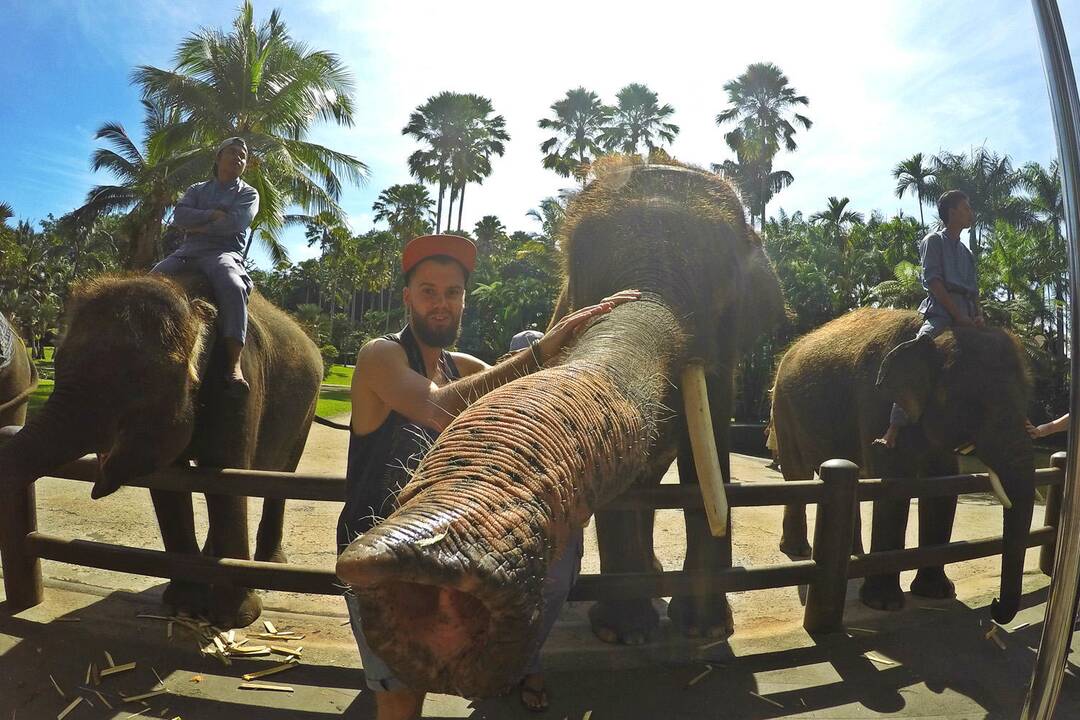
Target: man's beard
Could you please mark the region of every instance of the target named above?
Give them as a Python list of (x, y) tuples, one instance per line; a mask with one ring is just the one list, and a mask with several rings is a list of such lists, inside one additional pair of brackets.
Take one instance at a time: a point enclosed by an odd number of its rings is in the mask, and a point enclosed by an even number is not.
[(435, 348), (445, 348), (453, 346), (459, 338), (461, 327), (461, 317), (452, 318), (451, 324), (443, 328), (437, 328), (428, 324), (425, 318), (416, 313), (412, 313), (410, 317), (410, 325), (417, 338), (427, 346)]

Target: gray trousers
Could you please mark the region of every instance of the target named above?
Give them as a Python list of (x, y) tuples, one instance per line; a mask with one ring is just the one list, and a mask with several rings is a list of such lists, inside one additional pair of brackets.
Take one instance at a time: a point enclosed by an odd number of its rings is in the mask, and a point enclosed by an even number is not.
[(237, 253), (230, 252), (198, 256), (187, 256), (174, 253), (154, 266), (150, 273), (173, 275), (195, 268), (206, 276), (212, 288), (218, 309), (218, 330), (221, 337), (233, 339), (243, 345), (246, 339), (247, 319), (247, 301), (253, 284), (243, 267)]
[[(542, 671), (540, 651), (555, 622), (568, 595), (579, 574), (583, 548), (583, 532), (579, 529), (561, 556), (552, 564), (542, 590), (543, 605), (536, 645), (524, 674), (534, 674)], [(389, 667), (369, 646), (363, 631), (358, 601), (351, 592), (344, 595), (354, 636), (357, 643), (368, 688), (377, 691), (395, 691), (408, 688), (404, 682), (397, 678)]]
[[(927, 317), (918, 332), (915, 339), (927, 336), (932, 339), (938, 336), (947, 329), (952, 326), (952, 322), (951, 318), (934, 315)], [(909, 425), (911, 421), (900, 405), (894, 403), (890, 413), (890, 424), (900, 427)]]

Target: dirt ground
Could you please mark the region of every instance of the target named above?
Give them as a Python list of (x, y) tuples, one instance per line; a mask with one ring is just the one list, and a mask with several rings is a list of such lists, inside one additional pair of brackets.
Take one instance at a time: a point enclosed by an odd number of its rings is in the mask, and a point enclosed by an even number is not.
[[(987, 605), (997, 590), (997, 558), (954, 564), (947, 569), (957, 586), (958, 600), (930, 603), (913, 599), (902, 613), (880, 613), (863, 608), (857, 601), (857, 580), (848, 588), (847, 633), (813, 639), (801, 629), (803, 587), (731, 594), (737, 634), (726, 644), (685, 641), (665, 621), (655, 642), (640, 648), (611, 647), (596, 640), (587, 627), (587, 603), (568, 603), (544, 653), (555, 700), (550, 718), (779, 717), (1015, 717), (1022, 702), (1041, 623), (1047, 580), (1037, 569), (1037, 550), (1028, 552), (1024, 609), (1006, 642), (1009, 650), (998, 650), (985, 639)], [(52, 674), (70, 694), (81, 684), (86, 667), (105, 650), (152, 665), (163, 676), (170, 694), (145, 708), (147, 716), (171, 718), (276, 718), (373, 717), (371, 693), (363, 689), (358, 659), (340, 598), (267, 592), (265, 616), (281, 627), (296, 627), (309, 634), (302, 666), (284, 677), (296, 693), (252, 693), (236, 689), (241, 669), (220, 667), (183, 638), (166, 638), (160, 621), (135, 616), (157, 612), (163, 581), (45, 561), (46, 603), (13, 616), (0, 609), (0, 718), (53, 718), (66, 706), (47, 678)], [(91, 502), (87, 484), (46, 478), (38, 482), (39, 527), (43, 532), (160, 550), (161, 545), (147, 490), (124, 488), (107, 499)], [(285, 548), (292, 563), (331, 569), (334, 564), (334, 529), (340, 504), (290, 501), (286, 517)], [(753, 567), (787, 560), (778, 549), (781, 508), (738, 508), (733, 511), (734, 564)], [(348, 433), (314, 426), (299, 471), (343, 475)], [(962, 497), (952, 539), (973, 539), (1001, 533), (1001, 510), (991, 498)], [(431, 696), (424, 717), (526, 717), (513, 698), (479, 703), (448, 696)], [(679, 511), (659, 511), (655, 531), (656, 552), (666, 569), (679, 569), (684, 558), (684, 529)], [(732, 456), (733, 478), (748, 483), (781, 480), (759, 457)], [(68, 718), (129, 718), (129, 714), (82, 706)], [(587, 529), (584, 574), (599, 572), (594, 535)], [(1074, 678), (1066, 683), (1066, 700), (1080, 717), (1080, 695)], [(127, 691), (144, 691), (156, 681), (143, 669)], [(205, 504), (195, 498), (198, 530), (205, 533)], [(918, 513), (912, 512), (908, 543), (915, 543)], [(254, 537), (259, 502), (252, 501), (251, 532)], [(271, 663), (248, 660), (250, 667), (268, 667)], [(664, 482), (678, 482), (674, 466)], [(864, 542), (869, 543), (869, 523), (864, 521)], [(1041, 506), (1032, 524), (1041, 525)], [(914, 573), (904, 573), (905, 588)]]

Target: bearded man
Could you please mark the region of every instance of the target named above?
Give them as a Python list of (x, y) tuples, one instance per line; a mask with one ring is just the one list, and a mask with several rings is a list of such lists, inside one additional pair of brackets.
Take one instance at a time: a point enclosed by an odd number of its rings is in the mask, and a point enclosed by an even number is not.
[[(432, 235), (415, 238), (406, 245), (401, 263), (404, 277), (403, 305), (408, 309), (408, 324), (401, 332), (367, 342), (358, 353), (351, 389), (352, 415), (347, 474), (347, 499), (337, 527), (338, 552), (393, 511), (397, 494), (439, 434), (469, 403), (498, 386), (539, 369), (595, 317), (609, 312), (614, 306), (638, 298), (637, 291), (623, 292), (566, 316), (542, 338), (493, 367), (465, 353), (447, 351), (459, 336), (468, 278), (475, 266), (476, 248), (468, 239), (451, 235)], [(425, 692), (406, 687), (367, 645), (355, 596), (345, 596), (368, 685), (375, 693), (378, 720), (419, 718)], [(547, 698), (538, 664), (534, 663), (521, 685), (521, 699), (531, 710), (546, 710)], [(545, 596), (566, 598), (577, 558), (566, 552), (553, 566), (551, 573), (558, 588), (545, 589)], [(558, 613), (560, 602), (545, 603), (545, 613)], [(541, 624), (550, 630), (551, 621)]]

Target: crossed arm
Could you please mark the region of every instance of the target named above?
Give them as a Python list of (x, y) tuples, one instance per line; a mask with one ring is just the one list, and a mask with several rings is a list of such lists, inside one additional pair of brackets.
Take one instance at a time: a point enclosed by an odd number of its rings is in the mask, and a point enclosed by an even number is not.
[(254, 188), (246, 187), (232, 204), (226, 208), (202, 209), (197, 207), (196, 186), (192, 186), (185, 193), (174, 210), (173, 223), (190, 233), (216, 235), (228, 235), (247, 230), (259, 210), (259, 197)]

